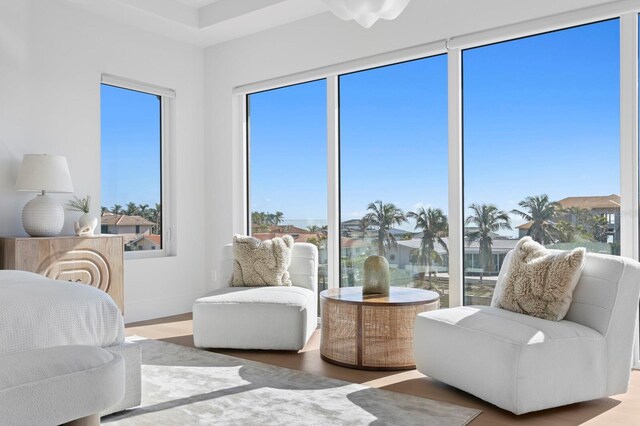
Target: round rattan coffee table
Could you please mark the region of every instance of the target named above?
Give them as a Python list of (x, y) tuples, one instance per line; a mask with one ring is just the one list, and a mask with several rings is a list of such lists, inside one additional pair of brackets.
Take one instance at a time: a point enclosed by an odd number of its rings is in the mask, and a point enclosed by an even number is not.
[(400, 370), (416, 368), (413, 356), (413, 331), (416, 316), (422, 312), (437, 309), (439, 305), (439, 296), (436, 292), (419, 289), (396, 287), (392, 287), (388, 295), (363, 295), (361, 287), (349, 287), (321, 291), (321, 357), (326, 361), (342, 366), (359, 369), (382, 370)]

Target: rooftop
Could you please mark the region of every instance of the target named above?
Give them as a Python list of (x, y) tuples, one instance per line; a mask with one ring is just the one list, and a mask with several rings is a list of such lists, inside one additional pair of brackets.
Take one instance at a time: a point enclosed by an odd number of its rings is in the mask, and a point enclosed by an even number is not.
[(144, 226), (151, 226), (155, 224), (140, 216), (131, 216), (122, 214), (104, 213), (101, 218), (101, 225), (127, 226), (133, 226), (137, 225)]
[(604, 208), (613, 208), (620, 209), (620, 195), (614, 194), (605, 196), (595, 196), (573, 197), (568, 197), (558, 201), (558, 202), (564, 209), (573, 208), (593, 209)]

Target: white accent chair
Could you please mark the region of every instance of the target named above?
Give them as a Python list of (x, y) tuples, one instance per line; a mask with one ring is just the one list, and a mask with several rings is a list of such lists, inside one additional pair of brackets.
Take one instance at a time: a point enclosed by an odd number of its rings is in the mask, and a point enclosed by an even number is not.
[[(620, 394), (627, 391), (632, 363), (632, 349), (637, 318), (640, 287), (640, 263), (626, 258), (588, 253), (583, 271), (573, 295), (573, 301), (565, 318), (560, 322), (549, 321), (488, 306), (467, 306), (422, 313), (417, 317), (414, 332), (414, 352), (417, 369), (424, 374), (470, 393), (501, 408), (519, 414)], [(510, 256), (508, 255), (500, 272), (494, 296), (498, 293)]]
[(317, 282), (318, 252), (316, 246), (308, 243), (295, 243), (292, 249), (292, 259), (289, 270), (293, 286), (235, 287), (228, 286), (233, 272), (233, 248), (231, 244), (225, 246), (222, 253), (221, 278), (226, 287), (216, 290), (195, 301), (193, 308), (193, 333), (195, 346), (206, 348), (260, 349), (269, 350), (301, 350), (317, 327)]
[(50, 425), (66, 423), (86, 425), (100, 425), (100, 412), (111, 408), (121, 400), (125, 393), (125, 362), (121, 356), (98, 347), (82, 345), (66, 345), (4, 354), (0, 355), (0, 421), (4, 425)]

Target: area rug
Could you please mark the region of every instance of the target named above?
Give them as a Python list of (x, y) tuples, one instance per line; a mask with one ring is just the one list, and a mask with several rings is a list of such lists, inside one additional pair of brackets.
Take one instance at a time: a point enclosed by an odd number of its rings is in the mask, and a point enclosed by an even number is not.
[(298, 371), (155, 340), (137, 340), (142, 346), (142, 406), (103, 418), (101, 422), (113, 425), (348, 425), (465, 425), (478, 415), (481, 411), (314, 375)]

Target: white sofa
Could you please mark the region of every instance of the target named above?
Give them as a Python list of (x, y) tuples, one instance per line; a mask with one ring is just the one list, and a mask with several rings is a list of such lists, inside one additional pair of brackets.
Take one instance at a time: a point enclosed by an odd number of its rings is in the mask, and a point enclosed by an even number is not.
[[(293, 286), (237, 287), (226, 286), (214, 291), (195, 301), (193, 308), (193, 330), (195, 347), (212, 348), (259, 349), (270, 350), (300, 350), (317, 327), (317, 282), (318, 252), (316, 246), (308, 243), (295, 243), (292, 249), (292, 259), (289, 270)], [(223, 248), (221, 268), (222, 283), (229, 284), (233, 269), (233, 247), (230, 243)]]
[[(488, 306), (466, 306), (424, 313), (417, 316), (414, 332), (414, 352), (417, 369), (424, 374), (470, 393), (499, 407), (518, 414), (609, 396), (626, 392), (630, 377), (634, 331), (637, 318), (640, 287), (640, 264), (633, 259), (588, 253), (584, 269), (573, 295), (573, 301), (565, 318), (557, 323)], [(504, 275), (504, 265), (498, 279), (497, 294)], [(508, 265), (509, 257), (503, 264)]]

